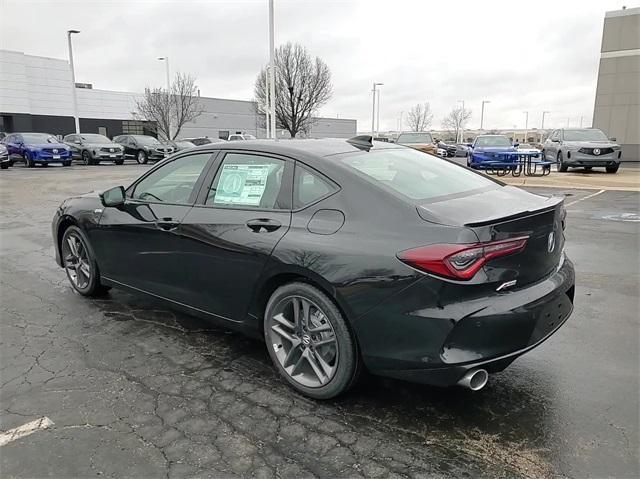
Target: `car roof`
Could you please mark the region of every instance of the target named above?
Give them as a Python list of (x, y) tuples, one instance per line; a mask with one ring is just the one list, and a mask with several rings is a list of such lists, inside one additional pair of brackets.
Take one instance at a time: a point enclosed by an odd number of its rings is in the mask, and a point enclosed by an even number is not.
[(257, 151), (268, 153), (280, 154), (287, 156), (295, 157), (301, 155), (308, 157), (325, 157), (345, 153), (350, 153), (362, 151), (376, 151), (390, 149), (402, 149), (406, 147), (391, 143), (374, 141), (370, 147), (366, 147), (360, 144), (347, 142), (347, 139), (326, 138), (322, 139), (293, 139), (271, 140), (262, 139), (233, 142), (215, 143), (198, 146), (191, 150), (208, 150), (213, 149)]

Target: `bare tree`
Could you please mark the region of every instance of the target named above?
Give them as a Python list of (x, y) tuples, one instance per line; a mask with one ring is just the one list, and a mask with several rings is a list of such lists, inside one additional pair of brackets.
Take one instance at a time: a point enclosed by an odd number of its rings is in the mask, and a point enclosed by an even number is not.
[(454, 133), (457, 141), (460, 131), (464, 129), (468, 121), (472, 115), (472, 111), (468, 109), (464, 109), (460, 107), (452, 109), (448, 115), (442, 120), (442, 128), (453, 134)]
[[(303, 45), (290, 43), (277, 47), (275, 54), (275, 100), (276, 120), (278, 127), (288, 130), (292, 138), (299, 133), (307, 133), (312, 125), (314, 115), (332, 96), (331, 74), (327, 65), (318, 57), (312, 58)], [(262, 114), (259, 121), (264, 124), (264, 117), (266, 100), (265, 89), (266, 68), (259, 73), (255, 83), (254, 91), (257, 113)]]
[(203, 113), (194, 77), (188, 74), (182, 74), (178, 72), (171, 85), (171, 91), (161, 88), (153, 88), (147, 87), (142, 98), (136, 101), (137, 115), (153, 123), (152, 129), (163, 138), (172, 140), (177, 138), (184, 124), (193, 121)]
[(430, 104), (427, 101), (423, 104), (418, 103), (409, 111), (408, 116), (408, 123), (411, 131), (424, 131), (428, 129), (431, 125), (433, 115), (431, 112)]

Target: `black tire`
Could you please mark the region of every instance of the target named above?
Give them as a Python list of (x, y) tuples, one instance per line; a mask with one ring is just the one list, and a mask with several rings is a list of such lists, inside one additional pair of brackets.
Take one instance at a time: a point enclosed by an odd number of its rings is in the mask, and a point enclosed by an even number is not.
[(24, 160), (25, 162), (25, 166), (29, 168), (31, 168), (35, 166), (35, 164), (32, 160), (29, 153), (27, 152), (26, 151), (23, 155)]
[[(306, 396), (316, 399), (330, 399), (345, 392), (357, 382), (361, 367), (361, 361), (358, 350), (357, 344), (350, 331), (346, 321), (333, 301), (325, 294), (315, 287), (305, 283), (296, 282), (281, 286), (272, 294), (265, 309), (265, 316), (263, 324), (263, 332), (269, 354), (276, 368), (280, 374), (291, 387)], [(310, 387), (302, 384), (286, 371), (278, 358), (276, 350), (283, 346), (274, 343), (272, 328), (274, 320), (272, 318), (276, 311), (293, 298), (300, 299), (308, 302), (322, 314), (323, 321), (330, 323), (335, 341), (335, 369), (331, 378), (324, 384), (318, 386)], [(303, 346), (305, 336), (313, 335), (312, 331), (307, 331), (301, 342), (302, 348), (314, 349), (313, 345)]]
[(69, 161), (65, 161), (61, 164), (63, 164), (63, 167), (70, 167), (72, 163), (71, 160), (67, 160)]
[(87, 150), (83, 150), (85, 151), (82, 151), (81, 158), (84, 165), (88, 166), (93, 164), (93, 161), (90, 154)]
[(566, 164), (563, 163), (563, 155), (561, 151), (559, 151), (557, 157), (557, 170), (560, 172), (567, 172), (568, 168)]
[(0, 169), (7, 169), (9, 168), (9, 164), (8, 162), (4, 162), (0, 164)]
[(614, 165), (616, 166), (607, 166), (606, 168), (606, 172), (608, 173), (612, 173), (612, 174), (617, 172), (619, 168), (619, 164)]
[[(81, 229), (76, 226), (69, 226), (64, 232), (60, 247), (60, 251), (66, 274), (73, 288), (79, 293), (84, 296), (98, 296), (107, 292), (111, 288), (101, 284), (99, 270), (94, 256), (93, 251), (87, 238)], [(86, 255), (86, 263), (89, 268), (89, 277), (85, 284), (78, 282), (73, 278), (71, 266), (73, 262), (70, 256), (71, 250), (69, 242), (73, 238), (78, 240), (82, 246), (82, 248)]]
[(148, 158), (146, 152), (143, 150), (139, 150), (136, 154), (136, 161), (140, 164), (145, 164), (148, 162)]
[(115, 165), (123, 165), (124, 161), (124, 159), (117, 159), (114, 161)]

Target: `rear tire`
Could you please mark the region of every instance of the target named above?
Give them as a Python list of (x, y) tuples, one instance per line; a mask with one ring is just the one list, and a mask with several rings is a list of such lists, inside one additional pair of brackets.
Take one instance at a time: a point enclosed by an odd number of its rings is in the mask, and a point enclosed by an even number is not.
[(25, 152), (23, 155), (24, 161), (25, 161), (25, 165), (27, 168), (31, 168), (34, 167), (34, 163), (29, 152)]
[(0, 165), (0, 169), (7, 169), (9, 168), (9, 164), (8, 162), (6, 163), (1, 163)]
[(619, 164), (614, 165), (616, 166), (607, 166), (606, 168), (606, 172), (609, 173), (615, 173), (617, 172), (619, 168)]
[(269, 354), (279, 373), (291, 387), (306, 396), (316, 399), (329, 399), (345, 392), (356, 383), (361, 367), (361, 361), (356, 343), (343, 316), (332, 300), (317, 288), (306, 283), (296, 282), (281, 286), (271, 296), (266, 306), (263, 324), (263, 333)]
[(63, 264), (68, 278), (73, 288), (79, 293), (84, 296), (96, 296), (101, 295), (108, 291), (110, 287), (103, 286), (100, 281), (100, 276), (98, 266), (93, 255), (93, 251), (86, 236), (82, 230), (76, 226), (70, 226), (65, 231), (63, 235), (60, 248)]
[(557, 170), (560, 172), (567, 172), (568, 169), (567, 165), (563, 163), (563, 155), (561, 151), (559, 151), (557, 157)]

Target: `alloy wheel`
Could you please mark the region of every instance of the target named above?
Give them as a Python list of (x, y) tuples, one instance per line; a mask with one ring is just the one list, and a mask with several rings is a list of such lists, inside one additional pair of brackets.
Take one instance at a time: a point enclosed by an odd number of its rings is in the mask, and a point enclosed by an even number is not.
[(92, 275), (92, 268), (87, 249), (83, 241), (76, 234), (72, 234), (67, 236), (66, 240), (63, 245), (63, 255), (65, 268), (70, 279), (77, 288), (82, 289), (87, 288), (90, 283)]
[(82, 158), (84, 165), (90, 165), (90, 157), (88, 152), (84, 151), (82, 154)]
[(303, 386), (310, 387), (322, 387), (331, 381), (335, 375), (339, 360), (337, 339), (335, 331), (326, 314), (314, 303), (308, 299), (301, 296), (289, 296), (280, 301), (267, 320), (269, 345), (273, 350), (281, 366), (291, 379)]

